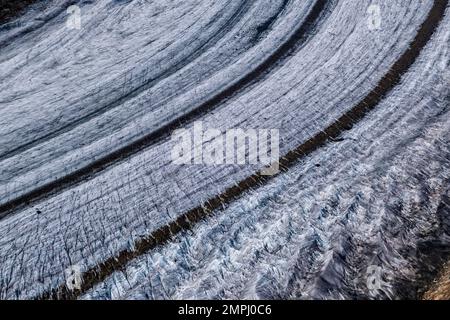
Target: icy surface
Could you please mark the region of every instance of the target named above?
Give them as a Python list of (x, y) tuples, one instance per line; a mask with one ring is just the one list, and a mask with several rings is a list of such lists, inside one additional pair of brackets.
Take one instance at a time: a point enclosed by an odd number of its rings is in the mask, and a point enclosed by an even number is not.
[[(81, 298), (295, 298), (414, 297), (425, 273), (424, 264), (433, 248), (448, 246), (448, 221), (445, 216), (449, 193), (449, 99), (450, 77), (448, 73), (450, 18), (448, 14), (403, 81), (372, 112), (339, 140), (328, 144), (267, 184), (249, 193), (169, 243), (133, 260), (123, 272), (116, 272)], [(211, 1), (207, 0), (171, 1), (98, 1), (81, 1), (83, 28), (78, 31), (65, 28), (65, 1), (58, 1), (44, 12), (26, 14), (18, 26), (0, 29), (0, 109), (0, 205), (72, 172), (183, 115), (259, 66), (302, 25), (316, 1)], [(77, 184), (0, 219), (0, 298), (33, 298), (64, 283), (64, 270), (75, 264), (86, 270), (132, 246), (136, 241), (254, 172), (256, 166), (178, 166), (171, 163), (171, 137), (166, 137), (139, 152), (117, 162)], [(372, 1), (331, 1), (302, 42), (241, 92), (199, 117), (206, 126), (223, 130), (234, 128), (279, 128), (282, 154), (313, 136), (359, 102), (371, 90), (408, 47), (434, 1), (379, 1), (382, 14), (381, 30), (369, 29), (367, 10)], [(382, 287), (374, 291), (368, 283), (370, 270), (381, 270)], [(42, 18), (30, 19), (35, 14)]]

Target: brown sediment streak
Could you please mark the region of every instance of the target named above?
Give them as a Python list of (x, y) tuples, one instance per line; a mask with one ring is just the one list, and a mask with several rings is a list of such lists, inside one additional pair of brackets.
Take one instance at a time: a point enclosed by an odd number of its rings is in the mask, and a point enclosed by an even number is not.
[[(124, 269), (129, 262), (156, 247), (167, 243), (177, 234), (185, 230), (191, 229), (199, 222), (214, 214), (216, 210), (220, 209), (227, 204), (240, 197), (246, 192), (259, 187), (274, 177), (264, 175), (258, 172), (237, 183), (220, 194), (208, 200), (200, 206), (190, 210), (168, 224), (161, 227), (148, 236), (137, 241), (134, 249), (121, 251), (118, 255), (110, 258), (83, 273), (81, 289), (71, 291), (64, 285), (43, 294), (39, 299), (75, 299), (104, 280), (113, 273)], [(393, 65), (372, 91), (359, 103), (343, 115), (335, 122), (319, 133), (289, 152), (278, 161), (283, 172), (303, 158), (351, 128), (369, 112), (375, 108), (378, 104), (400, 81), (402, 77), (415, 61), (432, 36), (443, 17), (449, 0), (435, 0), (434, 4), (427, 17), (420, 27), (414, 39), (409, 47)]]
[(94, 177), (101, 172), (123, 161), (167, 137), (175, 130), (181, 127), (185, 124), (199, 118), (229, 99), (245, 91), (248, 86), (262, 80), (267, 74), (271, 72), (283, 61), (289, 59), (293, 52), (299, 48), (309, 38), (309, 34), (314, 30), (323, 16), (325, 11), (334, 3), (334, 0), (317, 0), (305, 21), (284, 43), (263, 62), (242, 78), (191, 111), (175, 119), (167, 124), (131, 143), (85, 166), (66, 175), (45, 184), (0, 205), (0, 219), (1, 219), (25, 207), (44, 199), (57, 194), (67, 189)]

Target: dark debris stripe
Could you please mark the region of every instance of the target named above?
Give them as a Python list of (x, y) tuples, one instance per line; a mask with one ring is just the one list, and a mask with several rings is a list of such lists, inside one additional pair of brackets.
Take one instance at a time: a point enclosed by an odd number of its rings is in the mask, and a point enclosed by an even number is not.
[[(231, 202), (241, 197), (245, 192), (256, 189), (276, 176), (267, 176), (257, 172), (197, 207), (187, 212), (168, 224), (161, 227), (146, 237), (136, 242), (134, 250), (123, 250), (116, 256), (110, 258), (83, 273), (81, 289), (72, 291), (64, 285), (44, 293), (38, 299), (76, 299), (117, 271), (123, 270), (129, 262), (157, 247), (169, 242), (178, 234), (184, 231), (192, 229), (195, 225), (211, 216)], [(368, 113), (373, 110), (400, 81), (402, 77), (414, 63), (444, 17), (449, 0), (436, 0), (426, 19), (422, 24), (410, 46), (394, 64), (376, 86), (360, 103), (344, 114), (335, 122), (316, 135), (289, 152), (278, 161), (282, 172), (286, 171), (300, 160), (327, 143), (337, 138), (344, 132), (350, 129)]]
[(310, 11), (308, 16), (303, 24), (295, 31), (293, 35), (263, 62), (257, 67), (241, 79), (189, 112), (173, 120), (167, 124), (131, 143), (79, 169), (32, 190), (31, 191), (0, 205), (0, 220), (32, 204), (52, 196), (94, 177), (103, 171), (121, 162), (170, 136), (173, 131), (201, 117), (231, 98), (245, 91), (248, 86), (260, 81), (284, 61), (290, 58), (293, 52), (301, 46), (307, 40), (321, 20), (321, 18), (325, 16), (324, 12), (334, 3), (334, 0), (318, 0)]

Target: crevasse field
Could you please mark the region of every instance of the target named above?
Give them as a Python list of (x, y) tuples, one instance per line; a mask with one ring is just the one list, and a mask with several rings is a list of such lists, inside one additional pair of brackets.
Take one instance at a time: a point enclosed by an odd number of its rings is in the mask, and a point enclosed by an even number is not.
[[(0, 24), (0, 299), (419, 299), (450, 254), (450, 3), (446, 0), (77, 0), (38, 1)], [(260, 175), (261, 164), (175, 164), (171, 156), (174, 145), (172, 131), (191, 128), (200, 120), (204, 127), (225, 131), (232, 129), (279, 129), (280, 172), (271, 176)]]

